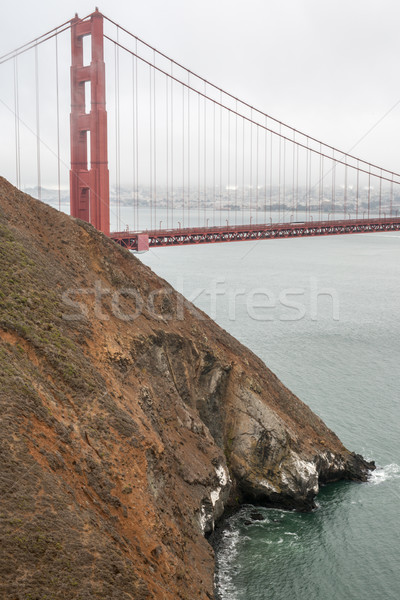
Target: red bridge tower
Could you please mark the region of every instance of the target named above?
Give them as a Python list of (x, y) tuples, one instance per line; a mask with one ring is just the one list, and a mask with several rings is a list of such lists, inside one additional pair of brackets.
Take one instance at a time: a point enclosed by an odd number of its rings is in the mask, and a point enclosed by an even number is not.
[[(71, 114), (70, 121), (71, 143), (70, 199), (71, 215), (87, 221), (106, 235), (110, 235), (109, 198), (109, 178), (107, 148), (107, 119), (105, 95), (105, 70), (103, 46), (103, 16), (97, 9), (87, 20), (82, 21), (77, 16), (72, 20), (71, 33), (72, 64), (71, 69)], [(91, 65), (83, 66), (83, 37), (91, 35)], [(90, 114), (85, 112), (85, 82), (90, 82), (91, 104)], [(90, 135), (90, 167), (88, 163), (88, 131)]]

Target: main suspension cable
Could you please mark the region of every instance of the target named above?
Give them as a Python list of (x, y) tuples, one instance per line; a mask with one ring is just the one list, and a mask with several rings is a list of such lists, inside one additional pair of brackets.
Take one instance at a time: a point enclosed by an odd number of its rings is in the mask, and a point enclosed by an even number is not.
[(0, 57), (0, 65), (31, 49), (36, 46), (41, 44), (56, 36), (57, 36), (67, 30), (71, 27), (71, 21), (69, 20), (55, 28), (40, 36), (5, 54)]
[[(381, 167), (352, 155), (305, 133), (291, 126), (286, 123), (267, 114), (263, 111), (240, 99), (192, 71), (149, 44), (105, 15), (102, 16), (116, 27), (125, 32), (125, 33), (156, 53), (166, 59), (208, 86), (230, 98), (235, 101), (237, 100), (242, 106), (247, 108), (263, 117), (266, 117), (278, 125), (317, 144), (320, 144), (329, 150), (365, 164), (379, 170)], [(400, 174), (394, 172), (388, 169), (383, 169), (384, 172), (400, 177)], [(128, 48), (124, 47), (125, 51), (132, 52)], [(178, 82), (185, 85), (184, 81), (178, 80)], [(145, 58), (139, 56), (140, 59), (145, 61)], [(195, 89), (196, 93), (201, 93), (200, 91)], [(259, 125), (261, 124), (255, 121), (255, 124)], [(108, 37), (110, 41), (114, 40)], [(276, 131), (270, 130), (276, 134)], [(340, 162), (337, 158), (336, 162)], [(368, 171), (363, 172), (368, 173)]]
[[(321, 155), (332, 161), (332, 154), (338, 153), (344, 158), (334, 158), (335, 164), (348, 165), (348, 167), (368, 175), (371, 174), (370, 169), (376, 169), (384, 172), (388, 174), (387, 176), (382, 176), (382, 180), (399, 184), (400, 182), (400, 174), (380, 167), (364, 160), (355, 157), (342, 151), (340, 151), (329, 145), (319, 141), (290, 127), (271, 117), (268, 117), (272, 120), (283, 126), (300, 135), (306, 137), (307, 143), (296, 141), (296, 145), (317, 155)], [(252, 117), (247, 117), (234, 109), (222, 103), (222, 94), (226, 94), (221, 89), (221, 97), (220, 101), (216, 100), (210, 96), (181, 80), (176, 77), (169, 75), (170, 77), (184, 88), (193, 91), (207, 100), (215, 103), (231, 113), (240, 116), (248, 122), (267, 131), (283, 140), (292, 143), (292, 139), (287, 136), (268, 127), (264, 124), (257, 122)], [(117, 45), (151, 67), (166, 75), (167, 72), (134, 52), (122, 44), (116, 41), (107, 35), (103, 37)], [(327, 154), (315, 148), (310, 148), (308, 144), (311, 141), (318, 143), (331, 152), (331, 154)], [(350, 158), (364, 165), (366, 168), (356, 167), (345, 162), (344, 157)], [(257, 109), (251, 108), (251, 113), (255, 111), (261, 114)], [(380, 176), (376, 174), (372, 174), (375, 178)], [(398, 182), (392, 178), (399, 178)]]

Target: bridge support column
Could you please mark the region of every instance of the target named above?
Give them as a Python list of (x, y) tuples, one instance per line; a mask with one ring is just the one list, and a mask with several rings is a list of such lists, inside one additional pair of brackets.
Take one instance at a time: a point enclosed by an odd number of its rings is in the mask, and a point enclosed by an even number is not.
[[(109, 198), (109, 179), (107, 145), (107, 119), (105, 93), (105, 69), (103, 47), (103, 17), (97, 9), (88, 19), (82, 22), (77, 16), (72, 20), (71, 33), (71, 109), (70, 124), (71, 146), (70, 195), (71, 215), (87, 221), (106, 235), (110, 235)], [(83, 46), (83, 37), (91, 35), (91, 64), (84, 67)], [(90, 85), (91, 101), (91, 112), (86, 114), (85, 95), (87, 81)], [(90, 135), (90, 166), (88, 158), (88, 139)]]

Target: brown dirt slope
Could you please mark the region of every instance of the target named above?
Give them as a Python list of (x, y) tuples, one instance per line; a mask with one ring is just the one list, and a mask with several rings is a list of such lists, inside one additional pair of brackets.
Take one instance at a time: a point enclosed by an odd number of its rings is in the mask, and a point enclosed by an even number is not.
[(204, 599), (213, 597), (213, 552), (205, 537), (227, 505), (244, 499), (309, 509), (320, 482), (343, 478), (364, 479), (368, 468), (361, 458), (348, 452), (332, 432), (278, 381), (259, 359), (193, 307), (140, 262), (85, 223), (74, 220), (25, 195), (0, 178), (0, 492), (1, 496), (0, 597), (12, 600), (85, 600)]

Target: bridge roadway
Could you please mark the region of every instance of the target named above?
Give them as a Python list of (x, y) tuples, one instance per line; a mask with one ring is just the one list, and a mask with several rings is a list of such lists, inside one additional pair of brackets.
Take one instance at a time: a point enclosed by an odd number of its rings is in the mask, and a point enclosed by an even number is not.
[(184, 245), (241, 241), (247, 241), (331, 235), (336, 235), (393, 231), (400, 231), (400, 216), (386, 218), (372, 218), (300, 222), (222, 226), (216, 227), (202, 227), (186, 228), (115, 232), (110, 234), (111, 238), (120, 245), (130, 250), (142, 252), (152, 247), (184, 246)]

